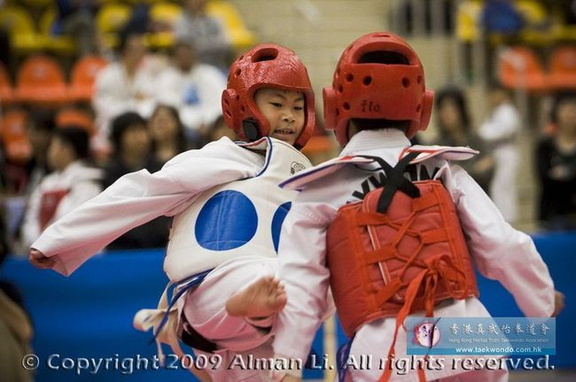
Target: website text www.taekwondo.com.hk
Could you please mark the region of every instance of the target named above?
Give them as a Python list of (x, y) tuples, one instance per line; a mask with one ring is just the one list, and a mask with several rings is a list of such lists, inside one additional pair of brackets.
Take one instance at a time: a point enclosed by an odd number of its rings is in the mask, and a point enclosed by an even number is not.
[[(409, 317), (406, 322), (407, 335), (407, 355), (450, 356), (451, 367), (460, 367), (466, 369), (476, 369), (480, 367), (493, 368), (501, 368), (505, 365), (510, 369), (553, 369), (549, 362), (549, 356), (556, 354), (556, 322), (554, 318), (498, 317), (437, 318)], [(526, 356), (537, 356), (531, 358)]]

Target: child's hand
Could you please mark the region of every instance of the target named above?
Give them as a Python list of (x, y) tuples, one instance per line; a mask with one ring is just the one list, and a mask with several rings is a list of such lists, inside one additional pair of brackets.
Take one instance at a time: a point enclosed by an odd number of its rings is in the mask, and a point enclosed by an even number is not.
[(565, 298), (564, 294), (558, 291), (555, 291), (555, 308), (552, 317), (556, 317), (564, 308), (565, 304), (564, 302)]
[(38, 268), (42, 269), (46, 269), (51, 268), (55, 265), (55, 261), (54, 259), (50, 257), (46, 257), (43, 253), (37, 250), (38, 249), (31, 248), (29, 252), (29, 260), (31, 264)]

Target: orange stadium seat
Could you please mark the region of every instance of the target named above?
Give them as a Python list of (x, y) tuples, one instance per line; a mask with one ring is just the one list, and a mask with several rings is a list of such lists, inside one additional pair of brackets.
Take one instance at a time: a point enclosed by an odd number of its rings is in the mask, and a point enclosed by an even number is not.
[(576, 47), (572, 45), (566, 45), (564, 46), (560, 46), (554, 49), (550, 55), (548, 60), (549, 66), (549, 81), (552, 89), (576, 89)]
[(48, 105), (57, 105), (65, 103), (69, 101), (68, 90), (63, 71), (60, 65), (54, 58), (42, 54), (38, 54), (27, 58), (20, 66), (17, 71), (16, 86), (16, 93), (18, 98), (21, 102)]
[(0, 123), (0, 140), (4, 149), (6, 158), (9, 162), (17, 164), (26, 162), (31, 157), (31, 147), (26, 134), (27, 113), (25, 111), (18, 109), (12, 109), (3, 113)]
[(107, 60), (100, 56), (86, 56), (77, 60), (74, 64), (71, 70), (71, 74), (69, 90), (69, 95), (73, 100), (85, 102), (89, 102), (92, 98), (94, 90), (94, 84), (97, 73), (105, 66), (108, 64)]
[(0, 65), (0, 105), (3, 105), (13, 103), (16, 99), (13, 86), (10, 77), (6, 68), (1, 62)]
[(542, 92), (548, 90), (548, 85), (546, 81), (546, 77), (540, 61), (533, 50), (529, 48), (520, 46), (505, 48), (498, 56), (498, 73), (501, 83), (506, 87), (512, 89), (522, 88), (532, 92)]
[(79, 108), (71, 107), (65, 107), (58, 111), (55, 118), (57, 126), (61, 127), (73, 125), (85, 129), (92, 137), (95, 132), (94, 120), (91, 114), (87, 111)]

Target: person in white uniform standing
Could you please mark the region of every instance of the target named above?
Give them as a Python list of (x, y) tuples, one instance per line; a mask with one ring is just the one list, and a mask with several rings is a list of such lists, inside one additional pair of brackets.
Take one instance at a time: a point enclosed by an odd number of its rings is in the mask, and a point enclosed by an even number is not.
[(489, 99), (492, 110), (488, 118), (479, 127), (478, 134), (489, 146), (495, 160), (494, 174), (490, 184), (489, 195), (499, 209), (506, 221), (512, 224), (516, 222), (518, 215), (518, 193), (517, 178), (520, 161), (520, 155), (516, 141), (521, 129), (521, 117), (516, 107), (513, 103), (509, 91), (499, 84), (493, 84), (489, 90)]
[[(273, 345), (276, 360), (303, 359), (308, 355), (313, 337), (329, 305), (328, 287), (333, 293), (338, 315), (347, 334), (353, 338), (349, 353), (356, 361), (370, 357), (387, 362), (382, 368), (378, 362), (368, 367), (349, 367), (344, 380), (361, 381), (415, 381), (424, 376), (427, 380), (506, 381), (508, 370), (464, 370), (449, 363), (421, 371), (417, 367), (404, 370), (395, 360), (407, 358), (406, 330), (400, 325), (407, 314), (449, 317), (490, 317), (489, 313), (478, 299), (471, 263), (485, 276), (500, 281), (513, 296), (526, 316), (547, 317), (560, 312), (564, 297), (555, 291), (549, 272), (529, 236), (511, 227), (479, 185), (453, 161), (472, 157), (476, 152), (469, 148), (430, 146), (411, 146), (409, 139), (428, 126), (434, 94), (425, 87), (423, 67), (416, 53), (405, 41), (392, 33), (376, 32), (357, 38), (343, 53), (336, 68), (332, 87), (323, 89), (325, 126), (335, 130), (337, 139), (344, 147), (339, 157), (298, 174), (281, 185), (286, 188), (300, 190), (285, 221), (279, 251), (279, 275), (287, 296), (287, 305), (278, 315)], [(391, 190), (388, 200), (390, 209), (385, 213), (368, 212), (348, 215), (357, 206), (373, 208), (370, 191), (381, 192), (379, 201)], [(301, 370), (287, 368), (273, 372), (274, 381), (301, 381)], [(412, 215), (402, 214), (402, 203), (414, 207)], [(432, 184), (443, 200), (421, 187)], [(448, 211), (452, 212), (443, 216), (438, 211)], [(439, 244), (444, 249), (431, 251)], [(442, 226), (449, 221), (454, 226)]]
[(223, 114), (227, 124), (244, 142), (233, 142), (225, 137), (198, 150), (190, 150), (173, 158), (159, 171), (151, 174), (145, 169), (125, 175), (96, 197), (53, 224), (31, 246), (29, 257), (33, 265), (42, 268), (51, 268), (67, 276), (113, 240), (132, 228), (161, 215), (175, 216), (163, 268), (175, 289), (169, 303), (166, 292), (157, 309), (142, 310), (135, 317), (135, 327), (145, 330), (152, 327), (158, 341), (169, 343), (177, 354), (183, 355), (178, 339), (199, 351), (216, 355), (214, 369), (199, 373), (202, 380), (233, 381), (260, 381), (268, 379), (268, 371), (243, 368), (237, 357), (272, 356), (270, 341), (275, 314), (286, 303), (283, 289), (274, 277), (276, 270), (276, 255), (281, 225), (296, 192), (279, 188), (279, 182), (312, 165), (300, 151), (311, 135), (315, 125), (314, 96), (306, 68), (294, 52), (277, 44), (260, 44), (242, 55), (231, 65), (227, 88), (222, 95)]

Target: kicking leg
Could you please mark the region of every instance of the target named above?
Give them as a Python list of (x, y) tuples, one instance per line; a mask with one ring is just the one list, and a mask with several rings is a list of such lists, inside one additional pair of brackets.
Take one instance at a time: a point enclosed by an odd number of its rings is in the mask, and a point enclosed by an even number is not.
[(267, 276), (258, 280), (239, 292), (232, 295), (226, 302), (226, 310), (230, 316), (251, 318), (255, 319), (269, 316), (283, 309), (287, 301), (285, 290), (278, 280), (271, 276)]

